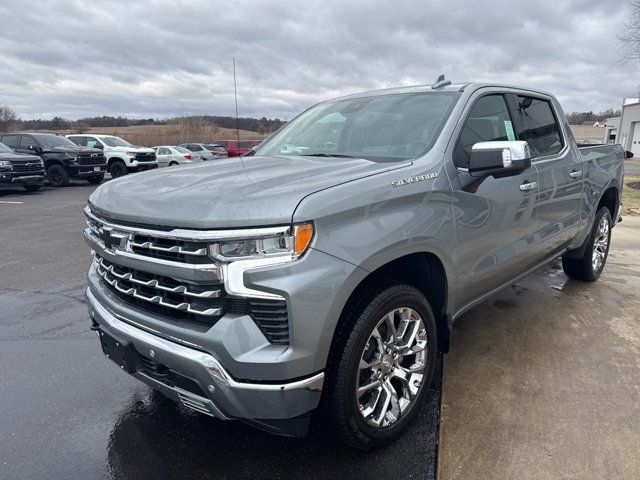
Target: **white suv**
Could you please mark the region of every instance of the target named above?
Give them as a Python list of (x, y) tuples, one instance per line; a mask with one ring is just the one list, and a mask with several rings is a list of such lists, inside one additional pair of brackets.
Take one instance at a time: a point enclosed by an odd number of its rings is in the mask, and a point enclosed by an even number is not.
[(107, 161), (107, 169), (113, 178), (118, 177), (126, 174), (132, 172), (158, 168), (155, 150), (150, 148), (133, 146), (125, 140), (119, 137), (111, 135), (79, 134), (73, 134), (65, 136), (78, 145), (83, 146), (102, 149)]

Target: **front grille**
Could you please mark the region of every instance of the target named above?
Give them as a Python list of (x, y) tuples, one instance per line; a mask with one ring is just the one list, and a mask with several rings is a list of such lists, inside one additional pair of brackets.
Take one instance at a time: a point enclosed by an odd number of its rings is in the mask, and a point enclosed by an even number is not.
[(138, 162), (147, 162), (156, 161), (156, 155), (154, 152), (150, 152), (146, 153), (138, 152), (135, 157)]
[(103, 280), (113, 291), (141, 302), (145, 302), (163, 308), (185, 313), (190, 316), (211, 317), (219, 317), (222, 313), (222, 307), (220, 303), (221, 290), (215, 286), (207, 285), (185, 284), (172, 278), (152, 274), (113, 264), (96, 255), (96, 270)]
[(13, 171), (22, 173), (24, 172), (43, 173), (43, 168), (39, 162), (19, 162), (21, 163), (16, 162), (12, 162)]
[[(203, 264), (207, 270), (219, 267), (207, 253), (207, 245), (204, 241), (176, 240), (153, 235), (150, 229), (142, 233), (120, 230), (117, 225), (105, 225), (92, 214), (87, 213), (87, 233), (92, 240), (115, 256), (108, 259), (94, 253), (94, 265), (103, 285), (122, 302), (166, 320), (189, 324), (211, 327), (225, 314), (249, 315), (271, 344), (287, 345), (290, 341), (287, 305), (285, 300), (260, 299), (230, 296), (226, 293), (219, 276), (207, 275), (205, 280), (185, 280), (181, 278), (155, 274), (145, 271), (143, 266), (132, 268), (121, 265), (117, 260), (119, 252), (126, 252), (142, 257), (148, 257), (149, 262), (169, 260), (175, 264)], [(203, 268), (197, 265), (185, 268)]]
[(105, 159), (104, 155), (98, 154), (91, 154), (85, 153), (77, 155), (77, 164), (84, 166), (100, 166), (105, 165)]

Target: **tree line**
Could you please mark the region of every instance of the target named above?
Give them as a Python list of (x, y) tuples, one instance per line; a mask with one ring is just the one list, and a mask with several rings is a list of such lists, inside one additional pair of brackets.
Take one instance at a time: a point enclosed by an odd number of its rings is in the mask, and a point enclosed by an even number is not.
[(99, 116), (82, 118), (74, 121), (57, 116), (51, 119), (21, 120), (12, 108), (5, 106), (0, 106), (0, 131), (25, 130), (75, 130), (81, 133), (93, 127), (121, 127), (147, 125), (180, 125), (194, 122), (200, 125), (207, 125), (225, 128), (237, 128), (262, 134), (266, 134), (276, 130), (287, 122), (276, 118), (263, 118), (242, 117), (238, 118), (227, 116), (217, 116), (207, 115), (174, 117), (166, 119), (156, 119), (152, 118), (142, 119), (132, 119), (120, 116)]
[(595, 123), (597, 121), (603, 121), (609, 118), (615, 117), (621, 115), (621, 110), (610, 109), (597, 113), (592, 112), (594, 111), (582, 112), (574, 112), (567, 114), (567, 118), (570, 125), (580, 125), (587, 121)]

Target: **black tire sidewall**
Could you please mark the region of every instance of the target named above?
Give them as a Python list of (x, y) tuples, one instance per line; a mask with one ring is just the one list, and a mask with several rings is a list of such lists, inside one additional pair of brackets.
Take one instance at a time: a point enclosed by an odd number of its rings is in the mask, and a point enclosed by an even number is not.
[[(597, 213), (594, 222), (592, 231), (588, 245), (585, 253), (588, 258), (590, 269), (590, 274), (594, 279), (598, 278), (604, 269), (608, 256), (611, 240), (613, 223), (611, 213), (607, 207), (602, 207)], [(598, 235), (598, 227), (603, 217), (607, 217), (609, 227), (606, 252), (601, 266), (598, 272), (593, 269), (592, 258), (594, 244)]]
[[(370, 448), (386, 443), (400, 435), (417, 412), (427, 390), (432, 380), (437, 358), (437, 335), (435, 319), (426, 298), (414, 287), (407, 285), (397, 285), (380, 291), (364, 309), (357, 320), (340, 358), (339, 369), (346, 370), (339, 373), (337, 379), (344, 379), (343, 385), (336, 385), (335, 393), (342, 396), (341, 403), (345, 407), (344, 417), (348, 420), (351, 431)], [(379, 321), (388, 313), (400, 307), (409, 307), (418, 312), (422, 318), (427, 331), (428, 341), (427, 363), (422, 384), (409, 412), (390, 426), (377, 429), (367, 424), (360, 414), (355, 395), (356, 382), (360, 359), (366, 343), (371, 333)]]
[(126, 175), (127, 171), (126, 166), (124, 162), (120, 160), (118, 160), (113, 162), (110, 166), (109, 171), (110, 175), (114, 178), (117, 178)]
[[(52, 186), (58, 187), (67, 185), (69, 182), (69, 176), (65, 170), (61, 165), (57, 164), (53, 164), (47, 168), (47, 178), (49, 182)], [(56, 181), (51, 177), (56, 177), (56, 172), (60, 178)]]

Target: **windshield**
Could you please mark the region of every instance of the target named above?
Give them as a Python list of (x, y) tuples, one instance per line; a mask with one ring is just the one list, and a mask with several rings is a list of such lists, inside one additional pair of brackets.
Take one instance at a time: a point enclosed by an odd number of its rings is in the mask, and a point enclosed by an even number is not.
[(46, 148), (65, 147), (72, 147), (75, 149), (78, 147), (75, 143), (65, 137), (63, 137), (56, 135), (52, 134), (50, 135), (39, 135), (37, 138), (40, 143)]
[(118, 137), (113, 137), (109, 136), (111, 137), (100, 137), (100, 138), (107, 146), (112, 147), (133, 147), (133, 145), (126, 141)]
[(257, 148), (257, 155), (292, 155), (354, 157), (378, 161), (395, 161), (418, 157), (431, 148), (461, 93), (455, 92), (429, 92), (425, 93), (393, 94), (337, 100), (318, 104), (297, 117)]
[(3, 143), (0, 143), (0, 153), (14, 153), (14, 151)]
[(180, 153), (185, 154), (190, 154), (191, 152), (191, 151), (183, 147), (177, 146), (173, 147), (171, 147)]

